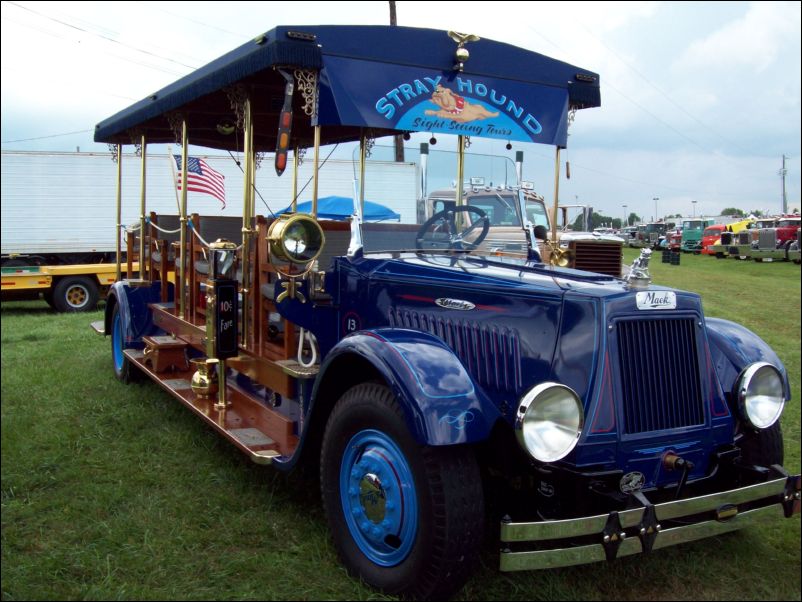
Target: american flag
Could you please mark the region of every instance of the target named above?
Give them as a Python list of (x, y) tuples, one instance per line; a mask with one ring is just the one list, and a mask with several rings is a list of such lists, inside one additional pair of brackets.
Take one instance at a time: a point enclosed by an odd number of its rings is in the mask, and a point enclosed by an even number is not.
[[(188, 163), (187, 190), (208, 194), (213, 196), (223, 203), (223, 210), (226, 205), (225, 198), (225, 176), (211, 168), (204, 160), (196, 157), (188, 157)], [(174, 156), (178, 168), (177, 181), (177, 189), (182, 190), (182, 158), (179, 154)]]

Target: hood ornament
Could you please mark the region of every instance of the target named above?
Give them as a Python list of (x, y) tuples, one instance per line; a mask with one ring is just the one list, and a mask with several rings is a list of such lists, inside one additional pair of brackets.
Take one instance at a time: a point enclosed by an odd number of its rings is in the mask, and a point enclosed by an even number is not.
[(649, 261), (652, 253), (651, 249), (642, 249), (640, 256), (634, 260), (627, 276), (626, 281), (632, 288), (647, 288), (651, 283), (651, 277), (648, 268)]

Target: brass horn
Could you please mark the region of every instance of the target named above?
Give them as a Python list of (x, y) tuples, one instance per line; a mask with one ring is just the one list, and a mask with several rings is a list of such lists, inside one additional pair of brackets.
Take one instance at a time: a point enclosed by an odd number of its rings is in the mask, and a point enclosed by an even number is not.
[(549, 250), (549, 263), (554, 266), (561, 267), (568, 267), (570, 263), (570, 258), (571, 254), (570, 250), (561, 248), (550, 241), (544, 239), (544, 242), (547, 246)]

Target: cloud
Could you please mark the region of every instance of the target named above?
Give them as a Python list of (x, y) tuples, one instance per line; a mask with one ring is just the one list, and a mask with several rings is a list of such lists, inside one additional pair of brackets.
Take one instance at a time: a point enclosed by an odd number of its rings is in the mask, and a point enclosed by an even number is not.
[(702, 39), (691, 43), (672, 65), (673, 72), (708, 72), (712, 70), (720, 70), (724, 71), (748, 69), (757, 73), (767, 70), (782, 54), (784, 44), (793, 37), (799, 37), (800, 27), (800, 4), (796, 2), (779, 4), (783, 8), (779, 11), (777, 3), (767, 2), (752, 3), (744, 16), (729, 23)]

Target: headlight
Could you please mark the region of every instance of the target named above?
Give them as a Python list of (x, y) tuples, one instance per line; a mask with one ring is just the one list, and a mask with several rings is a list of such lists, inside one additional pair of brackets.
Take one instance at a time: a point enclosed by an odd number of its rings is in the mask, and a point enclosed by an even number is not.
[(541, 462), (555, 462), (565, 457), (576, 446), (584, 424), (584, 411), (580, 400), (576, 393), (568, 387), (557, 383), (544, 383), (534, 387), (524, 395), (519, 405), (515, 423), (516, 435), (519, 442), (530, 455)]
[(749, 422), (755, 428), (764, 429), (773, 425), (780, 418), (785, 402), (782, 377), (776, 367), (764, 362), (759, 362), (750, 365), (742, 372), (737, 381), (734, 393), (737, 400), (741, 417)]

